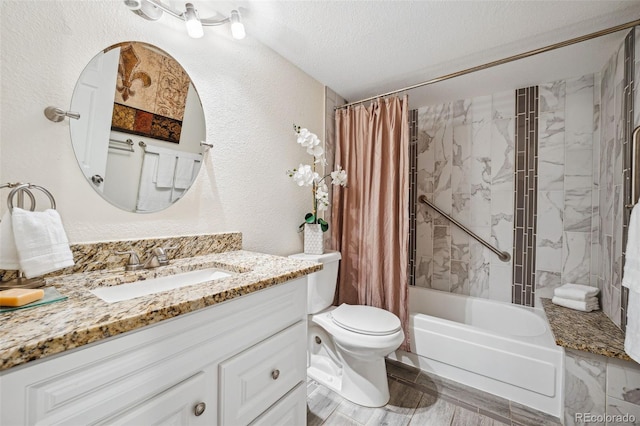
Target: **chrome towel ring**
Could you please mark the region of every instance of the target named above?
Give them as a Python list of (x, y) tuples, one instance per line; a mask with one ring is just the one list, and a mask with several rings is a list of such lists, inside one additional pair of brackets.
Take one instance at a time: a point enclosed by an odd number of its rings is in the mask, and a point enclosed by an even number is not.
[(23, 208), (24, 202), (24, 193), (29, 197), (30, 205), (29, 210), (34, 212), (36, 204), (35, 198), (32, 192), (28, 188), (28, 184), (24, 184), (17, 182), (19, 183), (6, 183), (0, 185), (0, 189), (5, 188), (15, 188), (20, 190), (17, 193), (12, 190), (8, 198), (8, 203), (16, 194), (18, 197), (18, 206)]
[(55, 200), (53, 196), (48, 190), (41, 186), (28, 183), (17, 185), (10, 193), (7, 200), (7, 204), (10, 212), (12, 212), (14, 207), (13, 199), (20, 191), (24, 191), (28, 193), (32, 202), (32, 207), (31, 211), (35, 210), (35, 199), (29, 189), (37, 189), (44, 193), (49, 199), (52, 209), (56, 209), (56, 204)]

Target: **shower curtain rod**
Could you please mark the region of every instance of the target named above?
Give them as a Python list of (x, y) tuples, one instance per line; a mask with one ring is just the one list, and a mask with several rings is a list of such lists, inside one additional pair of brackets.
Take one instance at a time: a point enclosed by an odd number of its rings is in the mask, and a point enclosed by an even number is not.
[(336, 110), (363, 103), (382, 97), (384, 97), (447, 80), (468, 74), (529, 57), (578, 43), (596, 38), (640, 25), (640, 18), (633, 21), (585, 35), (515, 55), (449, 74), (399, 89), (395, 90), (357, 101), (348, 103), (334, 108)]

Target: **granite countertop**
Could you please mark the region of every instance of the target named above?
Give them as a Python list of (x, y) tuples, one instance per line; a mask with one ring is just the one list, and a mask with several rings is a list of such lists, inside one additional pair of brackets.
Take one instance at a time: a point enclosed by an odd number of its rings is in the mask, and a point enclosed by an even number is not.
[[(0, 313), (0, 370), (4, 370), (35, 360), (149, 325), (294, 279), (322, 269), (322, 264), (240, 250), (174, 260), (169, 265), (148, 270), (125, 272), (121, 269), (86, 272), (47, 278), (46, 285), (55, 287), (67, 300), (37, 307), (9, 312)], [(89, 290), (102, 286), (114, 285), (210, 267), (214, 267), (237, 273), (226, 278), (110, 304), (93, 295)]]
[(582, 312), (553, 304), (550, 299), (541, 298), (542, 303), (556, 341), (557, 345), (573, 349), (625, 360), (632, 360), (624, 351), (624, 333), (607, 317), (603, 311)]

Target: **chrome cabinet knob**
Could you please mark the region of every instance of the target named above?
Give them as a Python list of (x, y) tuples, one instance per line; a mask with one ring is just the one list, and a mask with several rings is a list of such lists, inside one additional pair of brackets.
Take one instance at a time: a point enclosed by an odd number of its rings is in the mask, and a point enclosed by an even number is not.
[(206, 408), (206, 404), (204, 402), (200, 402), (194, 406), (194, 412), (195, 416), (200, 416), (204, 413)]
[(279, 378), (280, 372), (278, 369), (276, 369), (272, 371), (271, 375), (273, 379), (273, 380), (277, 380)]

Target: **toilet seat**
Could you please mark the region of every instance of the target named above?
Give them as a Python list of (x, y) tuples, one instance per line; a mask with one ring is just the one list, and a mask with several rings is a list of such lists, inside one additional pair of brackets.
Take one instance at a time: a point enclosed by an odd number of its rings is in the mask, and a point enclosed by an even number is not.
[(392, 313), (382, 309), (369, 306), (343, 304), (331, 311), (330, 315), (334, 323), (338, 326), (344, 329), (355, 333), (373, 336), (384, 336), (396, 333), (401, 329), (401, 324), (399, 318)]

